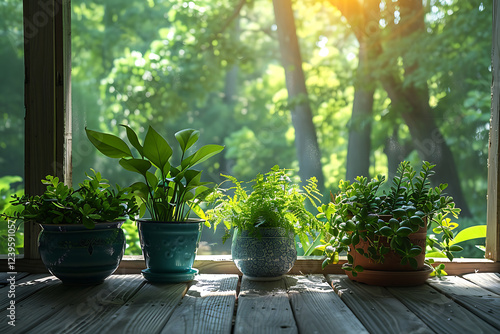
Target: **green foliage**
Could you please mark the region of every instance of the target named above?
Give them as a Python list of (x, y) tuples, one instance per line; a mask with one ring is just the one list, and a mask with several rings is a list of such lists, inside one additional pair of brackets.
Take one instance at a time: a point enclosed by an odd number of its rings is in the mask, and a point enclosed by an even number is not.
[[(201, 129), (205, 143), (225, 144), (229, 149), (200, 166), (207, 179), (218, 183), (220, 173), (233, 175), (240, 180), (249, 180), (259, 172), (263, 173), (276, 164), (297, 168), (293, 129), (283, 70), (279, 65), (279, 50), (271, 1), (259, 0), (247, 1), (238, 15), (233, 16), (240, 0), (202, 1), (188, 2), (181, 0), (135, 1), (111, 0), (71, 1), (72, 49), (73, 156), (74, 184), (80, 182), (89, 168), (96, 168), (117, 184), (130, 176), (125, 169), (104, 159), (88, 147), (83, 127), (118, 134), (117, 124), (127, 124), (142, 133), (141, 124), (149, 124), (167, 134), (183, 128)], [(373, 13), (374, 27), (383, 30), (385, 52), (374, 65), (374, 76), (387, 74), (387, 64), (399, 67), (405, 87), (428, 85), (429, 96), (421, 98), (423, 102), (429, 101), (443, 137), (453, 152), (463, 191), (474, 214), (482, 214), (485, 210), (487, 158), (490, 110), (492, 3), (469, 0), (433, 1), (425, 5), (425, 31), (402, 38), (394, 38), (403, 26), (394, 15), (402, 0), (381, 3), (380, 12)], [(335, 190), (346, 172), (346, 157), (358, 58), (359, 44), (341, 12), (329, 2), (306, 0), (294, 2), (294, 12), (313, 118), (322, 154), (325, 188)], [(22, 2), (11, 0), (4, 0), (0, 9), (0, 48), (0, 71), (10, 79), (0, 82), (0, 175), (12, 175), (23, 168), (23, 55)], [(398, 146), (413, 145), (409, 129), (402, 119), (399, 105), (391, 102), (377, 80), (369, 80), (365, 88), (375, 87), (373, 116), (363, 121), (372, 124), (370, 164), (370, 176), (391, 173), (384, 150), (388, 147), (387, 139), (395, 133)], [(397, 157), (417, 163), (421, 160), (414, 151)], [(403, 66), (412, 68), (418, 63), (415, 70), (403, 72)], [(352, 14), (359, 19), (362, 12)]]
[[(355, 248), (360, 254), (376, 262), (383, 263), (389, 249), (401, 256), (401, 264), (409, 264), (416, 269), (417, 263), (414, 258), (424, 251), (419, 245), (412, 244), (408, 236), (422, 228), (430, 229), (441, 236), (440, 241), (433, 235), (427, 236), (427, 244), (431, 249), (438, 250), (453, 261), (453, 252), (461, 251), (461, 247), (455, 245), (453, 229), (457, 227), (447, 216), (449, 214), (457, 218), (460, 211), (455, 205), (452, 198), (444, 194), (445, 184), (432, 188), (430, 182), (434, 165), (424, 161), (418, 174), (408, 162), (404, 161), (400, 164), (396, 174), (391, 181), (392, 185), (388, 193), (378, 194), (381, 184), (385, 181), (385, 177), (381, 175), (369, 181), (366, 177), (357, 177), (355, 182), (343, 181), (339, 183), (339, 192), (331, 200), (330, 204), (319, 207), (319, 217), (324, 223), (323, 230), (325, 237), (323, 244), (319, 247), (327, 257), (322, 266), (338, 262), (339, 254), (358, 244), (360, 240), (368, 242), (370, 246), (367, 252), (360, 248)], [(356, 265), (352, 256), (348, 256), (347, 268), (355, 275), (363, 269)], [(385, 246), (383, 241), (387, 241), (389, 248)]]
[(252, 182), (252, 189), (250, 193), (245, 189), (242, 182), (231, 176), (222, 175), (235, 185), (227, 189), (218, 188), (211, 197), (214, 208), (207, 211), (207, 217), (213, 223), (215, 228), (223, 221), (227, 234), (223, 237), (224, 242), (228, 237), (232, 228), (250, 231), (251, 234), (258, 235), (258, 227), (280, 227), (293, 232), (297, 235), (302, 236), (310, 235), (315, 236), (315, 232), (318, 223), (314, 216), (306, 209), (305, 201), (309, 200), (314, 204), (319, 202), (316, 178), (309, 179), (304, 187), (305, 192), (301, 191), (298, 185), (292, 182), (285, 169), (281, 169), (276, 165), (267, 174), (258, 174)]
[(87, 175), (88, 179), (79, 184), (79, 188), (75, 190), (59, 181), (59, 178), (49, 175), (41, 182), (47, 186), (45, 192), (41, 195), (31, 196), (25, 195), (21, 196), (13, 195), (12, 205), (25, 207), (21, 210), (10, 214), (4, 213), (0, 215), (5, 219), (16, 219), (24, 221), (33, 221), (43, 224), (81, 224), (90, 229), (94, 228), (96, 223), (120, 220), (124, 220), (127, 216), (136, 214), (139, 209), (130, 188), (121, 188), (117, 185), (115, 190), (110, 188), (107, 180), (102, 178), (101, 174), (93, 170), (93, 175)]
[[(202, 211), (198, 206), (213, 189), (209, 188), (210, 183), (201, 181), (201, 171), (195, 170), (194, 166), (221, 152), (225, 147), (218, 145), (206, 145), (194, 151), (191, 155), (187, 155), (188, 149), (196, 143), (199, 137), (199, 131), (188, 129), (179, 131), (175, 135), (181, 150), (180, 166), (172, 166), (170, 162), (173, 150), (166, 140), (150, 126), (146, 134), (143, 145), (141, 144), (135, 131), (128, 126), (124, 125), (130, 146), (117, 136), (86, 129), (87, 136), (94, 146), (102, 153), (111, 158), (118, 158), (121, 166), (126, 170), (137, 173), (143, 176), (145, 182), (137, 182), (131, 185), (132, 190), (141, 202), (141, 213), (147, 209), (154, 221), (177, 222), (186, 220), (191, 210), (198, 214)], [(139, 157), (135, 157), (132, 153), (132, 148), (138, 152)]]
[[(9, 253), (8, 248), (8, 240), (9, 234), (8, 229), (9, 225), (6, 216), (12, 216), (21, 209), (11, 205), (10, 200), (11, 196), (22, 196), (24, 191), (18, 186), (14, 185), (22, 181), (21, 176), (5, 176), (0, 178), (0, 254), (5, 254)], [(19, 225), (15, 235), (15, 242), (16, 254), (20, 254), (23, 252), (24, 244), (24, 225)]]

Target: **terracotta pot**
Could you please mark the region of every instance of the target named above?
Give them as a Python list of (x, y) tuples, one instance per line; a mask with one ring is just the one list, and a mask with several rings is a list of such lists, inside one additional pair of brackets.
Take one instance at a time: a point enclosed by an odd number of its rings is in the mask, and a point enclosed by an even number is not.
[[(415, 257), (417, 263), (417, 269), (415, 269), (408, 264), (401, 266), (401, 256), (392, 251), (385, 254), (383, 263), (373, 261), (355, 251), (355, 248), (361, 248), (366, 252), (368, 251), (369, 243), (365, 241), (361, 240), (356, 246), (350, 245), (349, 254), (354, 258), (354, 266), (360, 265), (365, 269), (361, 272), (358, 272), (356, 277), (353, 276), (351, 271), (346, 271), (347, 276), (352, 280), (370, 285), (385, 286), (414, 286), (424, 284), (432, 271), (432, 268), (424, 264), (427, 228), (422, 226), (417, 232), (413, 233), (408, 236), (412, 244), (419, 245), (422, 249), (422, 253)], [(384, 246), (389, 247), (389, 244), (384, 236), (380, 239)], [(393, 216), (382, 216), (381, 218), (387, 221)]]
[[(361, 240), (356, 246), (350, 245), (349, 255), (353, 256), (355, 266), (360, 265), (366, 270), (398, 271), (415, 271), (409, 264), (405, 265), (401, 265), (401, 256), (391, 250), (389, 253), (385, 254), (383, 263), (372, 261), (374, 260), (369, 259), (355, 251), (355, 248), (362, 248), (366, 253), (370, 244), (366, 241)], [(425, 252), (427, 231), (426, 227), (421, 227), (417, 232), (413, 233), (408, 236), (412, 244), (420, 246), (422, 250), (421, 254), (415, 257), (417, 264), (417, 270), (421, 270), (424, 269)], [(384, 246), (390, 247), (386, 237), (382, 237), (381, 241)], [(388, 221), (393, 217), (389, 215), (381, 216), (384, 221)], [(425, 217), (424, 220), (426, 222)]]

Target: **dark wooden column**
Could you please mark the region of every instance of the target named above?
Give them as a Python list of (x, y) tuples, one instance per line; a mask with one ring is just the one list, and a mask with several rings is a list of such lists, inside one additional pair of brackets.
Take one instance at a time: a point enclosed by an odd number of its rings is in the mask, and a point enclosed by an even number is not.
[[(70, 0), (47, 0), (37, 1), (23, 0), (25, 56), (25, 189), (27, 194), (40, 194), (45, 188), (40, 181), (47, 175), (55, 175), (67, 182), (71, 182), (71, 115), (70, 92), (70, 62), (71, 58), (70, 45)], [(37, 224), (31, 223), (25, 223), (25, 258), (32, 259), (39, 258), (37, 247), (37, 238), (39, 231)]]

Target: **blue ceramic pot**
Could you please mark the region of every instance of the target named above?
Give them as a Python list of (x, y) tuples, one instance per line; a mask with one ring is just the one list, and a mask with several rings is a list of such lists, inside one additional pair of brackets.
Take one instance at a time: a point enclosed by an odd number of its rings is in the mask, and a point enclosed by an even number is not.
[[(162, 222), (147, 220), (138, 220), (137, 223), (141, 246), (145, 260), (147, 268), (143, 273), (148, 280), (156, 280), (166, 282), (175, 282), (174, 276), (182, 277), (180, 281), (187, 281), (192, 279), (195, 273), (192, 268), (199, 243), (203, 219), (190, 219), (185, 222)], [(182, 275), (188, 273), (187, 277)]]
[(294, 233), (281, 228), (258, 228), (258, 233), (260, 237), (252, 235), (247, 231), (241, 231), (235, 230), (233, 237), (231, 252), (235, 264), (240, 271), (250, 279), (261, 280), (267, 280), (278, 279), (283, 275), (288, 273), (293, 266), (297, 258), (297, 252), (295, 246)]
[(125, 247), (125, 236), (121, 227), (123, 221), (118, 222), (96, 223), (94, 230), (79, 224), (56, 225), (52, 224), (40, 224), (42, 228), (39, 237), (39, 251), (43, 262), (49, 272), (58, 278), (65, 284), (96, 284), (101, 283), (117, 269), (124, 253)]

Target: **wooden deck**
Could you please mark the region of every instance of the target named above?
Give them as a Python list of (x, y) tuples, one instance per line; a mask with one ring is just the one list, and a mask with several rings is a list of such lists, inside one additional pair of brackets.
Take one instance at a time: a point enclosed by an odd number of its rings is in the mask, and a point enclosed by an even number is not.
[[(192, 284), (149, 284), (139, 275), (113, 275), (100, 285), (83, 287), (62, 285), (55, 277), (44, 274), (17, 274), (15, 285), (11, 286), (7, 273), (0, 273), (0, 333), (186, 333), (190, 334), (199, 333), (362, 333), (500, 333), (500, 275), (496, 273), (481, 273), (447, 277), (443, 282), (431, 279), (423, 286), (408, 288), (380, 288), (352, 282), (343, 275), (327, 275), (289, 276), (276, 282), (253, 282), (234, 275), (199, 275)], [(8, 307), (15, 301), (15, 327), (9, 326)]]

